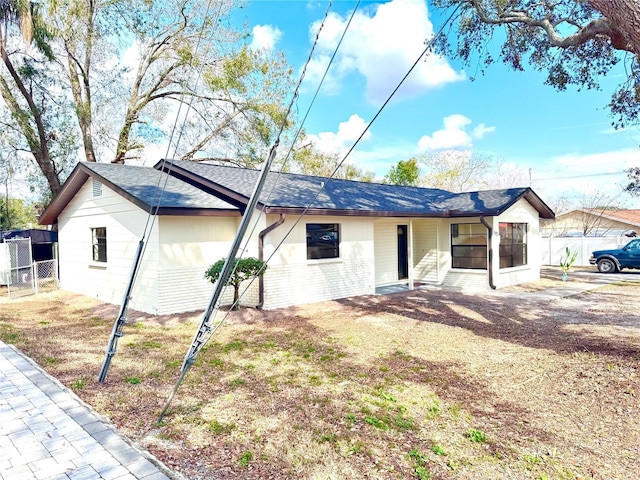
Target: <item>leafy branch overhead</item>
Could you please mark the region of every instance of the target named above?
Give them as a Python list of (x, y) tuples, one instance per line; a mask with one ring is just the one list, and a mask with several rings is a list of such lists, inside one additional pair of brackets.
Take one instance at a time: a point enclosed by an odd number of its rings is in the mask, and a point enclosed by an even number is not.
[[(434, 0), (434, 6), (444, 9), (458, 8), (455, 24), (455, 34), (440, 38), (436, 48), (442, 53), (456, 57), (468, 65), (477, 64), (483, 73), (485, 67), (499, 60), (515, 70), (524, 70), (525, 64), (548, 74), (545, 83), (561, 91), (572, 85), (578, 88), (600, 88), (600, 80), (619, 64), (624, 63), (626, 76), (613, 93), (609, 106), (615, 127), (640, 123), (640, 11), (640, 4), (635, 0), (464, 0)], [(492, 55), (491, 42), (499, 38), (502, 42), (497, 59)], [(456, 38), (451, 44), (449, 38)]]

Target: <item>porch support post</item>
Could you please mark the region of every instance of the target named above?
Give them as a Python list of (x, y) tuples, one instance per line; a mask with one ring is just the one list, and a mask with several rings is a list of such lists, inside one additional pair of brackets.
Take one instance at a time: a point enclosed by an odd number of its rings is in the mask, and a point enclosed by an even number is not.
[(408, 225), (408, 286), (409, 290), (414, 290), (414, 257), (413, 244), (414, 246), (413, 237), (413, 220), (411, 219)]

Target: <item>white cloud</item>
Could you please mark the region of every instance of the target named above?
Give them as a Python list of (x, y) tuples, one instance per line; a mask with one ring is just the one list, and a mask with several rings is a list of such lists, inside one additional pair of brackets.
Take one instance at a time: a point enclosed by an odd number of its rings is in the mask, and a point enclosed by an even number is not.
[(491, 133), (495, 131), (496, 127), (494, 126), (486, 126), (485, 124), (481, 123), (473, 129), (472, 134), (473, 138), (480, 139), (482, 139), (487, 133)]
[[(425, 47), (424, 42), (433, 35), (433, 29), (424, 0), (394, 0), (357, 12), (338, 52), (324, 88), (326, 93), (337, 93), (346, 76), (357, 71), (366, 81), (365, 92), (368, 100), (376, 104), (385, 100), (418, 57)], [(430, 54), (420, 61), (397, 95), (405, 97), (415, 96), (429, 89), (451, 82), (465, 79), (464, 72), (456, 72), (443, 57)], [(319, 38), (316, 55), (308, 68), (307, 79), (312, 84), (317, 84), (346, 26), (350, 13), (344, 17), (334, 13), (328, 16)], [(310, 26), (310, 37), (313, 42), (320, 25), (319, 20)]]
[(282, 32), (276, 27), (269, 25), (255, 25), (252, 30), (253, 36), (253, 40), (249, 47), (253, 50), (266, 50), (271, 51), (282, 36)]
[(496, 127), (480, 124), (473, 129), (471, 133), (466, 132), (466, 127), (472, 124), (472, 120), (460, 114), (453, 114), (443, 119), (443, 128), (434, 132), (431, 136), (426, 135), (421, 137), (418, 142), (418, 146), (420, 150), (437, 150), (460, 149), (468, 149), (472, 147), (472, 138), (480, 139), (486, 134), (494, 131)]
[[(315, 144), (317, 148), (326, 153), (334, 154), (332, 153), (344, 154), (349, 147), (355, 142), (365, 129), (367, 124), (359, 115), (355, 114), (350, 117), (348, 121), (339, 123), (337, 132), (323, 132), (316, 134), (311, 134), (307, 137)], [(363, 139), (369, 139), (372, 134), (368, 131), (364, 134)]]

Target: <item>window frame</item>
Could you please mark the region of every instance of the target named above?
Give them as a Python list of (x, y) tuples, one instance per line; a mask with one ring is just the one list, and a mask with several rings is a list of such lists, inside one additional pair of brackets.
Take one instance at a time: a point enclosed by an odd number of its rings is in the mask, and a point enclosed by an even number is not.
[(305, 225), (306, 239), (306, 254), (307, 260), (316, 261), (340, 259), (341, 224), (337, 223), (308, 223)]
[[(469, 222), (463, 223), (454, 223), (450, 224), (451, 269), (487, 270), (488, 266), (488, 238), (486, 226), (481, 223)], [(479, 225), (484, 231), (484, 243), (462, 243), (466, 237), (472, 241), (480, 237), (480, 232), (473, 232), (465, 233), (465, 229), (460, 226), (472, 226)], [(461, 253), (466, 251), (466, 254)]]
[(107, 227), (92, 227), (91, 230), (92, 258), (92, 262), (102, 264), (107, 263)]
[(499, 235), (500, 239), (499, 250), (499, 268), (502, 269), (528, 266), (528, 242), (529, 224), (524, 222), (499, 222)]

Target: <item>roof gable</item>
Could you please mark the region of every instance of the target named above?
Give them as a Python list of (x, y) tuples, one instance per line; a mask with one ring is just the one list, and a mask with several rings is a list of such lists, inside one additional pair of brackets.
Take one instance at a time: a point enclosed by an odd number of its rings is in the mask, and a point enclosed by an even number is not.
[(640, 209), (620, 210), (609, 210), (587, 209), (575, 209), (559, 215), (558, 215), (556, 219), (558, 221), (574, 217), (592, 217), (595, 219), (604, 219), (616, 222), (624, 223), (634, 227), (640, 227)]
[(58, 216), (89, 178), (96, 179), (147, 212), (154, 212), (160, 215), (212, 215), (216, 214), (239, 215), (237, 208), (226, 202), (178, 179), (152, 168), (115, 164), (81, 162), (76, 166), (58, 194), (43, 213), (39, 220), (39, 224), (54, 224)]

